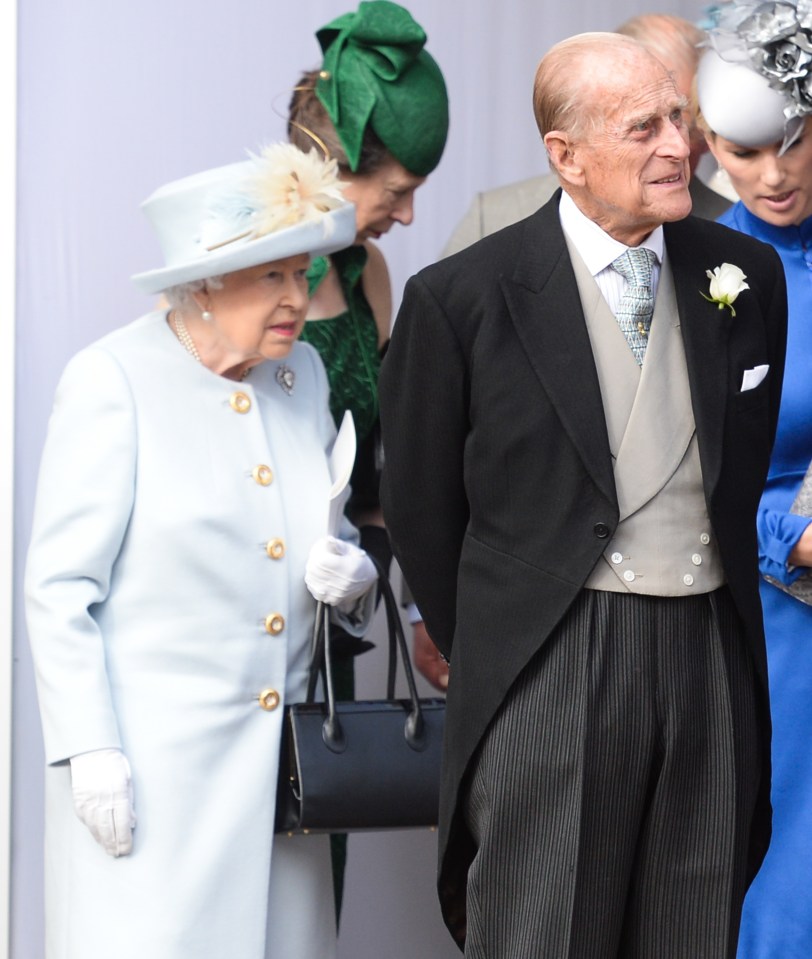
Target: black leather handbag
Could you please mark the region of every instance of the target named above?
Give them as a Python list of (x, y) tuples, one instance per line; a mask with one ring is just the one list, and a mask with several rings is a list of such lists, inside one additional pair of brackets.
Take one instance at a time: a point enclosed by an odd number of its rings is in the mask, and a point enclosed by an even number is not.
[[(330, 607), (318, 603), (306, 702), (286, 705), (280, 759), (275, 824), (277, 833), (335, 833), (435, 826), (438, 818), (440, 770), (445, 703), (441, 698), (419, 698), (396, 602), (386, 574), (376, 562), (389, 633), (389, 661), (386, 700), (335, 702), (330, 655)], [(395, 682), (399, 649), (410, 695), (407, 699), (395, 699)], [(323, 676), (326, 702), (314, 701), (318, 677)]]

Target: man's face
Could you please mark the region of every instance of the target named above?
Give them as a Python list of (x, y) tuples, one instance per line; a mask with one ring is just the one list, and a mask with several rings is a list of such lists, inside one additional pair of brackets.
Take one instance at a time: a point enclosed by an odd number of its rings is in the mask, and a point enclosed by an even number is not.
[(651, 56), (630, 57), (616, 65), (614, 74), (594, 83), (593, 108), (599, 119), (597, 130), (571, 144), (573, 157), (582, 170), (582, 183), (574, 198), (582, 211), (612, 236), (628, 246), (638, 245), (658, 225), (683, 218), (690, 212), (688, 131), (683, 112), (684, 103), (667, 71)]

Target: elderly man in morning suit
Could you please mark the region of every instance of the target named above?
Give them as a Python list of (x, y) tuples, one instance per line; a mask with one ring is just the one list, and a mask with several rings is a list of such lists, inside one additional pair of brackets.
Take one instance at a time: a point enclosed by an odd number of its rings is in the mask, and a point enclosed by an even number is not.
[[(478, 193), (446, 245), (443, 255), (449, 255), (466, 247), (482, 237), (530, 215), (548, 200), (558, 186), (558, 179), (554, 172)], [(700, 54), (698, 46), (705, 37), (704, 32), (687, 20), (670, 14), (652, 13), (633, 17), (617, 28), (617, 32), (638, 40), (672, 72), (679, 92), (689, 97)], [(689, 116), (691, 178), (689, 186), (693, 203), (692, 214), (709, 219), (717, 219), (730, 205), (730, 201), (715, 192), (695, 175), (696, 167), (707, 146), (693, 119)]]
[[(441, 809), (439, 889), (446, 923), (470, 959), (723, 959), (734, 956), (741, 902), (769, 841), (769, 722), (763, 634), (758, 593), (755, 516), (775, 431), (786, 337), (786, 292), (780, 261), (769, 247), (689, 214), (687, 133), (682, 99), (664, 66), (636, 42), (615, 34), (585, 34), (556, 45), (539, 65), (533, 103), (544, 143), (563, 188), (539, 212), (410, 279), (380, 381), (385, 448), (384, 511), (397, 556), (434, 640), (451, 662)], [(727, 262), (747, 276), (718, 294), (705, 274)]]
[[(558, 177), (552, 172), (478, 193), (447, 243), (442, 255), (447, 256), (463, 249), (479, 239), (532, 214), (548, 200), (559, 186)], [(698, 46), (705, 38), (705, 33), (688, 20), (671, 14), (650, 13), (632, 17), (614, 31), (638, 40), (672, 72), (678, 91), (687, 97), (690, 93), (700, 54)], [(707, 186), (696, 174), (697, 164), (707, 149), (705, 138), (697, 127), (693, 116), (686, 116), (690, 148), (689, 164), (691, 175), (689, 186), (692, 202), (692, 214), (714, 221), (730, 207), (730, 201)], [(410, 605), (410, 617), (414, 626), (413, 646), (415, 664), (424, 676), (440, 689), (447, 689), (448, 670), (430, 639), (416, 606)], [(404, 588), (404, 603), (412, 598)]]

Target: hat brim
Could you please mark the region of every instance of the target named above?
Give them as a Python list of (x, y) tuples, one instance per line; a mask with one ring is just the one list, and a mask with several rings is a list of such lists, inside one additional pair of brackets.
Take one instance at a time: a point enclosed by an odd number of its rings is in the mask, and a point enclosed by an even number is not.
[(227, 274), (251, 267), (307, 253), (315, 257), (329, 254), (352, 245), (356, 235), (355, 206), (349, 203), (323, 215), (318, 220), (301, 223), (257, 238), (238, 241), (183, 263), (136, 274), (131, 277), (133, 283), (142, 292), (153, 295), (180, 284)]

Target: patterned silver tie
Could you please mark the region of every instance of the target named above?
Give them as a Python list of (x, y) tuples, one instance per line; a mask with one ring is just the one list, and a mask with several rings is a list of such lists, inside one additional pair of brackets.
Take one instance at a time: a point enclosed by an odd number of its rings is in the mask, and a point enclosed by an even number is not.
[(654, 297), (652, 287), (652, 270), (657, 257), (654, 252), (646, 248), (629, 248), (610, 265), (627, 280), (627, 288), (622, 298), (616, 313), (616, 319), (637, 361), (638, 365), (642, 366), (647, 344), (654, 303)]

